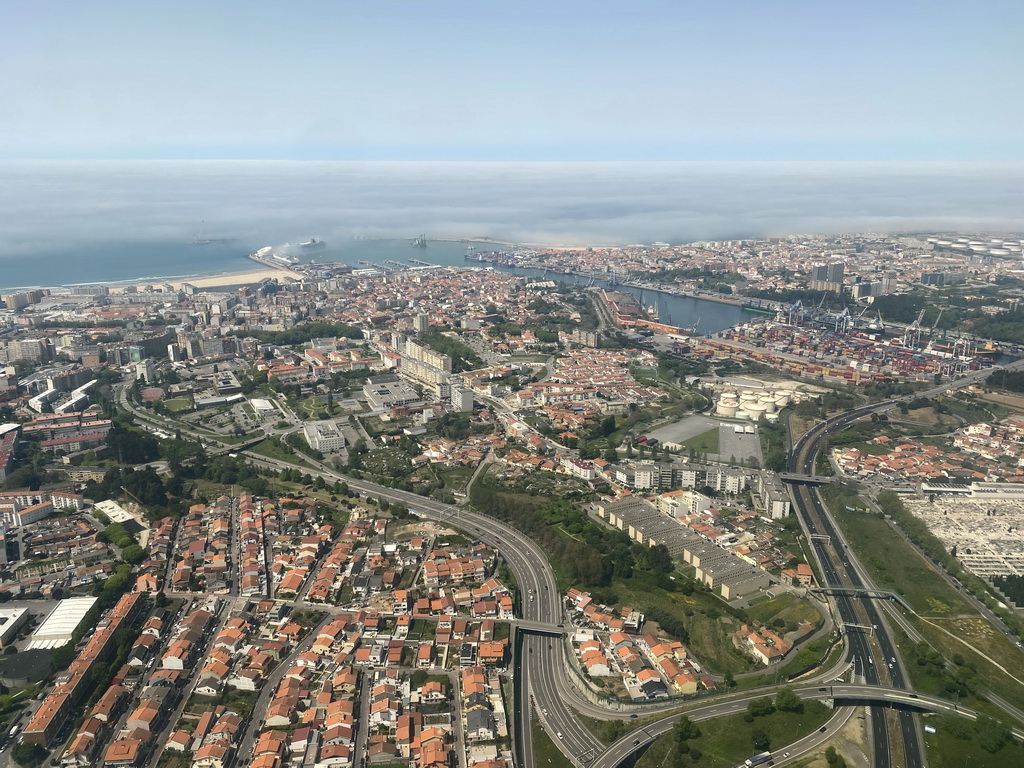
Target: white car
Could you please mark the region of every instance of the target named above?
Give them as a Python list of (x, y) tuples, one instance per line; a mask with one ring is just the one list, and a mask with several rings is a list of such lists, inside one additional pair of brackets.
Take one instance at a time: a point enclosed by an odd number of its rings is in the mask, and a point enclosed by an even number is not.
[(563, 739), (563, 734), (560, 732), (556, 732), (556, 735), (558, 739)]

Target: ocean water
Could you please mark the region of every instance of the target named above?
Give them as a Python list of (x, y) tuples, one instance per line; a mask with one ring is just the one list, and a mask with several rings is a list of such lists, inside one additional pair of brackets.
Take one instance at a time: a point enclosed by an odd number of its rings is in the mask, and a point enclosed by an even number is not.
[[(1024, 163), (691, 163), (472, 163), (232, 161), (0, 162), (0, 289), (213, 274), (251, 267), (246, 254), (259, 247), (320, 237), (331, 246), (313, 257), (351, 261), (393, 258), (419, 233), (441, 240), (484, 238), (542, 244), (619, 244), (661, 241), (673, 243), (816, 232), (911, 231), (1018, 232), (1024, 228)], [(191, 245), (199, 235), (230, 240), (225, 244)]]

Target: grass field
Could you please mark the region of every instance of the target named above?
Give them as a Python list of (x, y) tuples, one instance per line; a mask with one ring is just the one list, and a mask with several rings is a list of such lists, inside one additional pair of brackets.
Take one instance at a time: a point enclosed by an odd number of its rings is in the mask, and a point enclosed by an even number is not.
[[(779, 749), (814, 731), (829, 719), (833, 712), (819, 702), (804, 702), (804, 713), (778, 712), (746, 722), (743, 715), (735, 715), (699, 722), (701, 737), (688, 741), (691, 751), (684, 764), (697, 768), (741, 765), (745, 759), (764, 750), (754, 747), (753, 736), (755, 729), (759, 729), (770, 736), (769, 750)], [(658, 739), (636, 764), (636, 768), (660, 768), (677, 765), (678, 748), (670, 731)], [(701, 756), (698, 760), (692, 760), (693, 748), (699, 749)]]
[[(971, 607), (943, 579), (933, 566), (922, 558), (900, 537), (894, 533), (887, 522), (874, 514), (834, 510), (834, 516), (843, 529), (861, 562), (869, 568), (878, 587), (894, 591), (904, 597), (921, 616), (940, 617), (972, 611)], [(864, 503), (858, 501), (857, 507)]]
[(725, 634), (739, 630), (739, 622), (730, 615), (720, 601), (712, 595), (697, 591), (689, 596), (673, 592), (668, 592), (655, 586), (637, 584), (632, 581), (617, 580), (614, 585), (619, 604), (632, 606), (647, 613), (655, 607), (669, 611), (681, 619), (689, 635), (688, 645), (697, 659), (713, 673), (744, 672), (753, 669), (753, 662), (734, 649)]
[(313, 465), (306, 461), (298, 453), (290, 454), (282, 450), (281, 446), (273, 442), (266, 440), (249, 449), (253, 452), (266, 457), (300, 465), (307, 468), (314, 469)]
[(191, 410), (193, 407), (192, 401), (190, 397), (177, 397), (164, 401), (164, 407), (171, 412), (179, 412)]
[(534, 720), (532, 724), (533, 735), (534, 757), (535, 764), (541, 766), (552, 766), (559, 768), (570, 764), (565, 757), (554, 744), (553, 733), (550, 738), (538, 720)]
[(1008, 768), (1012, 766), (1024, 766), (1024, 746), (1012, 740), (993, 753), (982, 746), (983, 739), (990, 746), (995, 746), (998, 741), (994, 743), (980, 735), (974, 725), (965, 721), (955, 722), (949, 717), (926, 716), (924, 723), (935, 727), (937, 733), (925, 735), (929, 766), (933, 768), (961, 768), (966, 765), (972, 768)]
[(713, 454), (717, 455), (719, 450), (719, 427), (716, 427), (686, 440), (682, 441), (681, 445), (685, 448), (691, 449), (698, 452)]
[[(833, 505), (834, 516), (860, 560), (879, 587), (892, 590), (903, 596), (919, 615), (908, 618), (933, 648), (939, 650), (949, 661), (957, 654), (976, 669), (976, 683), (1004, 698), (1018, 708), (1024, 708), (1024, 687), (1006, 673), (1024, 680), (1024, 654), (976, 612), (942, 576), (903, 539), (894, 533), (887, 522), (873, 514), (836, 512)], [(908, 665), (908, 671), (915, 685), (939, 695), (953, 696), (915, 665)], [(983, 696), (964, 699), (969, 705), (998, 717), (1007, 717)], [(995, 664), (985, 658), (978, 651), (995, 660)]]
[(768, 625), (778, 618), (787, 623), (796, 623), (807, 622), (817, 625), (823, 619), (817, 609), (806, 600), (787, 592), (776, 597), (750, 606), (747, 610), (747, 616)]

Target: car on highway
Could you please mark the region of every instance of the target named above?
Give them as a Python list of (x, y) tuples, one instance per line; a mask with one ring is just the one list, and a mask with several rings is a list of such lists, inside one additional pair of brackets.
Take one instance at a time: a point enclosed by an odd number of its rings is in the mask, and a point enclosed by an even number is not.
[(558, 739), (563, 739), (563, 734), (560, 732), (556, 732), (556, 735)]

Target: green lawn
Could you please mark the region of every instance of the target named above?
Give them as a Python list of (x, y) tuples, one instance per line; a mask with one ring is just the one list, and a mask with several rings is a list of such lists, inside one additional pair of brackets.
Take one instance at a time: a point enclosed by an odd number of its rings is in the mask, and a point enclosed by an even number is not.
[(266, 440), (249, 449), (252, 452), (266, 457), (302, 466), (307, 468), (314, 469), (313, 465), (302, 458), (300, 454), (296, 453), (289, 454), (282, 449), (280, 445), (270, 440)]
[(185, 754), (166, 749), (161, 755), (160, 759), (157, 764), (157, 768), (191, 768), (192, 762), (191, 754)]
[(190, 397), (176, 397), (165, 401), (164, 404), (165, 409), (172, 412), (179, 412), (191, 410), (193, 407), (192, 401)]
[(739, 630), (739, 622), (729, 615), (725, 605), (713, 595), (699, 590), (688, 596), (680, 593), (668, 592), (656, 586), (640, 583), (635, 580), (619, 580), (613, 584), (618, 605), (628, 605), (647, 613), (655, 606), (674, 614), (682, 620), (689, 635), (687, 645), (700, 662), (712, 672), (722, 674), (728, 671), (735, 673), (748, 671), (754, 668), (753, 662), (735, 650), (726, 637), (727, 633)]
[[(938, 649), (950, 661), (957, 653), (977, 670), (975, 684), (991, 690), (1019, 708), (1024, 708), (1024, 688), (975, 651), (982, 651), (1020, 679), (1024, 665), (1024, 654), (980, 616), (938, 572), (906, 542), (894, 533), (887, 522), (873, 514), (845, 511), (842, 504), (832, 505), (834, 516), (857, 555), (879, 587), (892, 590), (903, 596), (922, 618), (910, 616), (909, 620), (934, 649)], [(908, 671), (914, 684), (923, 690), (951, 697), (940, 681), (931, 679), (917, 663), (909, 663)], [(982, 697), (964, 700), (971, 706), (997, 716), (1001, 712)]]
[(784, 622), (798, 624), (802, 622), (807, 622), (817, 625), (823, 620), (817, 609), (807, 600), (787, 592), (767, 601), (763, 601), (749, 607), (746, 612), (749, 617), (764, 624), (769, 625), (776, 619), (780, 619)]
[(464, 491), (469, 480), (475, 470), (475, 467), (457, 467), (436, 472), (437, 477), (444, 482), (444, 487), (455, 492), (460, 492)]
[(681, 445), (685, 448), (691, 449), (698, 452), (717, 455), (719, 451), (719, 426), (683, 441)]
[(975, 725), (963, 720), (956, 722), (950, 717), (926, 716), (923, 722), (936, 728), (936, 733), (930, 734), (926, 733), (924, 738), (927, 749), (928, 762), (931, 768), (961, 768), (966, 765), (972, 768), (1006, 768), (1024, 765), (1024, 746), (1017, 742), (1011, 740), (994, 752), (990, 751), (982, 746), (983, 741), (991, 748), (998, 744), (999, 740), (992, 741), (982, 736)]
[[(675, 762), (680, 756), (671, 731), (657, 739), (636, 764), (636, 768), (662, 768), (666, 766), (684, 765), (702, 768), (742, 765), (745, 759), (764, 750), (754, 747), (753, 734), (757, 728), (770, 736), (769, 751), (779, 749), (814, 731), (829, 719), (833, 712), (820, 702), (804, 702), (804, 713), (775, 712), (770, 715), (756, 718), (750, 723), (746, 722), (742, 713), (697, 723), (702, 736), (688, 741), (691, 751), (685, 762)], [(702, 753), (698, 760), (692, 760), (693, 747)]]
[(896, 592), (905, 598), (917, 613), (931, 617), (951, 615), (973, 611), (956, 591), (945, 582), (932, 565), (919, 556), (903, 539), (894, 533), (886, 521), (871, 513), (845, 511), (845, 506), (865, 507), (864, 502), (856, 497), (854, 503), (836, 503), (830, 505), (837, 523), (841, 526), (861, 562), (871, 570), (873, 578), (878, 587)]

